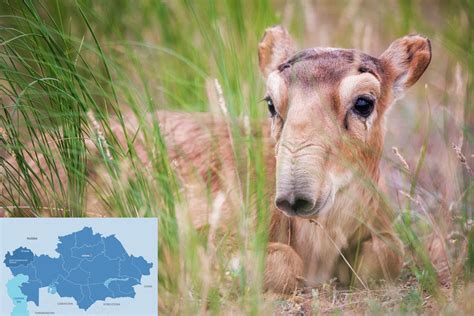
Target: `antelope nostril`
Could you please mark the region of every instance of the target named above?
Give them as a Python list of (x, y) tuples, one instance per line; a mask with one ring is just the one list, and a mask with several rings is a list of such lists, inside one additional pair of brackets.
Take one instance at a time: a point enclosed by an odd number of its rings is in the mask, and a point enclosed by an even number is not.
[(293, 212), (292, 204), (285, 198), (277, 198), (275, 203), (278, 209), (288, 214), (292, 214)]
[(304, 213), (312, 210), (314, 206), (315, 203), (312, 201), (305, 199), (296, 199), (295, 204), (294, 202), (293, 208), (296, 213)]
[(294, 215), (308, 213), (313, 209), (315, 205), (315, 200), (302, 197), (290, 198), (283, 196), (276, 199), (276, 204), (277, 208), (290, 215)]

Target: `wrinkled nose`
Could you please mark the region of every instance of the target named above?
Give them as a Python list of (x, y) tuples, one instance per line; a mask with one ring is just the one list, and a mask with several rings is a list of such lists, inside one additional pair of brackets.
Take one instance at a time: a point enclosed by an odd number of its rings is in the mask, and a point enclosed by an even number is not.
[(298, 192), (290, 192), (292, 193), (281, 194), (277, 196), (275, 201), (277, 208), (284, 212), (289, 216), (302, 215), (309, 214), (314, 208), (316, 203), (315, 199), (310, 197), (303, 194), (299, 194)]

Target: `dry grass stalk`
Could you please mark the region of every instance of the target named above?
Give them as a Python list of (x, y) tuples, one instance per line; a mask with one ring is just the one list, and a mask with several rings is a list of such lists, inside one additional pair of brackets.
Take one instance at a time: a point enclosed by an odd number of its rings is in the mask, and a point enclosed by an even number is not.
[[(218, 104), (221, 111), (223, 115), (226, 119), (227, 130), (232, 150), (235, 156), (238, 153), (235, 146), (232, 132), (232, 128), (229, 116), (229, 113), (223, 92), (222, 87), (217, 79), (214, 79), (215, 91), (216, 89), (218, 100)], [(237, 184), (237, 189), (239, 196), (239, 200), (241, 204), (241, 208), (243, 208), (243, 201), (244, 201), (242, 189), (242, 183), (239, 175), (237, 174), (236, 178)]]
[(452, 144), (452, 148), (453, 148), (456, 154), (458, 159), (462, 165), (463, 165), (467, 172), (470, 176), (474, 176), (474, 172), (473, 171), (469, 165), (466, 158), (462, 152), (462, 141), (461, 139), (460, 145)]
[(216, 79), (214, 79), (214, 83), (216, 90), (218, 98), (218, 104), (220, 109), (225, 117), (228, 117), (228, 111), (224, 96), (222, 88), (218, 80)]
[(404, 167), (407, 171), (411, 171), (410, 170), (409, 166), (407, 162), (404, 158), (400, 153), (397, 147), (392, 147), (392, 150), (393, 152), (400, 161)]
[(103, 148), (107, 157), (109, 160), (113, 160), (113, 158), (110, 151), (108, 143), (106, 140), (104, 133), (99, 123), (95, 117), (91, 109), (87, 113), (88, 118), (91, 125), (93, 129), (97, 136), (99, 143)]

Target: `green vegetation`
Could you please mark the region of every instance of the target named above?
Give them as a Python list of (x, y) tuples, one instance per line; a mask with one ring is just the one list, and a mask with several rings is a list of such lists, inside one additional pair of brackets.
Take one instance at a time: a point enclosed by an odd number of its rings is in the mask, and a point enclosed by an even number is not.
[[(154, 1), (150, 0), (4, 1), (0, 1), (0, 216), (154, 216), (159, 217), (159, 275), (160, 311), (164, 314), (230, 313), (266, 314), (274, 308), (288, 312), (337, 312), (341, 310), (406, 313), (437, 311), (472, 313), (473, 276), (474, 270), (473, 188), (474, 114), (474, 1), (388, 1), (382, 5), (377, 1), (237, 1)], [(267, 110), (261, 101), (264, 92), (257, 65), (257, 46), (265, 28), (278, 23), (285, 25), (296, 38), (300, 47), (325, 46), (355, 47), (377, 56), (396, 38), (409, 33), (422, 33), (432, 39), (433, 61), (427, 73), (390, 112), (382, 170), (383, 194), (399, 215), (396, 225), (407, 247), (406, 267), (398, 285), (371, 291), (339, 291), (331, 283), (311, 293), (276, 302), (260, 292), (270, 209), (265, 194), (267, 185), (259, 122), (267, 116)], [(212, 235), (212, 227), (198, 232), (175, 218), (186, 208), (172, 164), (169, 160), (156, 118), (146, 115), (161, 109), (188, 111), (221, 111), (210, 96), (213, 92), (225, 100), (235, 150), (240, 175), (239, 236)], [(250, 133), (240, 130), (235, 122), (248, 116)], [(131, 119), (141, 127), (132, 133), (126, 127)], [(214, 78), (222, 88), (222, 95), (215, 91)], [(257, 214), (250, 226), (247, 220)], [(397, 146), (397, 155), (389, 149)], [(97, 214), (85, 211), (96, 208)]]

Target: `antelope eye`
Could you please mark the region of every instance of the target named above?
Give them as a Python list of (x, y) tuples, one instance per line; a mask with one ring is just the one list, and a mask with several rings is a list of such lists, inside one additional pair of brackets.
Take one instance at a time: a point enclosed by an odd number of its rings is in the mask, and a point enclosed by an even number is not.
[(367, 97), (358, 97), (353, 106), (353, 112), (362, 117), (366, 118), (373, 112), (374, 106), (374, 100)]
[(277, 113), (275, 107), (271, 98), (272, 97), (267, 96), (264, 100), (266, 101), (268, 108), (269, 111), (271, 116), (272, 117), (276, 116)]

